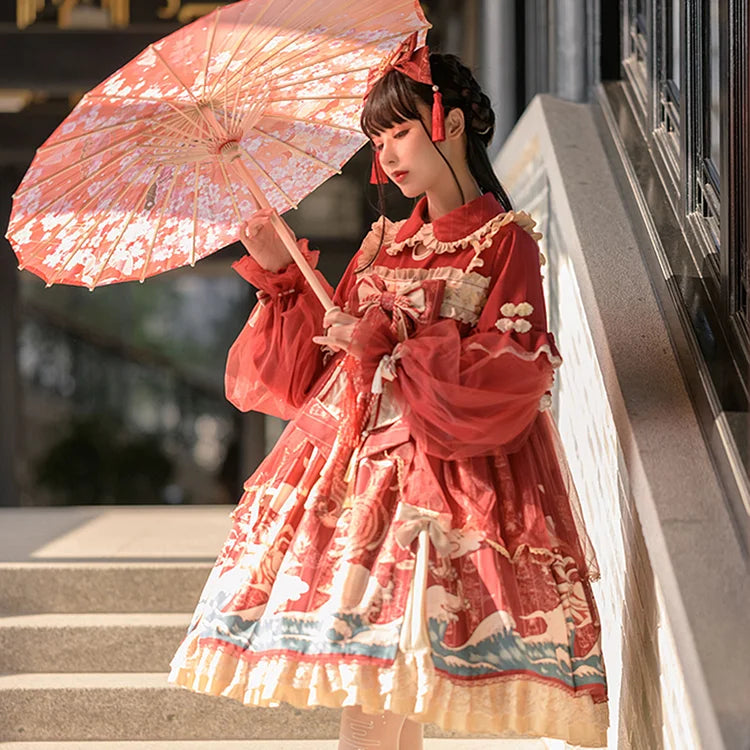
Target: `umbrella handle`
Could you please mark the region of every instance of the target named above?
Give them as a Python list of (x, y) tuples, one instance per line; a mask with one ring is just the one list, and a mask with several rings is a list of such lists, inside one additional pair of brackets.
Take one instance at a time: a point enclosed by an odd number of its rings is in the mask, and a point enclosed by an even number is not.
[(285, 224), (278, 214), (274, 213), (271, 218), (271, 222), (288, 250), (294, 261), (299, 267), (301, 272), (320, 301), (326, 311), (332, 308), (334, 304), (322, 285), (319, 279), (299, 249), (296, 243), (289, 234), (288, 230)]
[[(278, 214), (274, 213), (271, 218), (271, 222), (290, 254), (293, 260), (298, 266), (303, 275), (326, 311), (332, 308), (334, 304), (311, 267), (288, 232), (285, 224)], [(251, 191), (254, 199), (260, 208), (272, 208), (265, 196), (250, 172), (239, 158), (235, 158), (230, 165)]]

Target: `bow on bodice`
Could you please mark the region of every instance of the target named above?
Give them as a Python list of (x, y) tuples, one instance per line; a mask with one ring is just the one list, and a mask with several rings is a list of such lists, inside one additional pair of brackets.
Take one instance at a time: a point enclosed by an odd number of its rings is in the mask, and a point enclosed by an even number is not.
[(386, 281), (376, 274), (371, 274), (363, 277), (353, 292), (352, 308), (357, 309), (362, 317), (370, 308), (377, 305), (390, 314), (392, 331), (397, 334), (399, 341), (405, 340), (412, 331), (417, 321), (427, 322), (433, 318), (444, 284), (443, 280), (416, 280), (404, 286), (397, 291), (389, 290)]
[(384, 280), (377, 275), (368, 275), (363, 278), (358, 286), (357, 290), (359, 313), (364, 316), (372, 306), (378, 305), (391, 315), (391, 326), (401, 342), (407, 338), (410, 326), (409, 320), (416, 322), (426, 309), (426, 299), (424, 290), (418, 281), (413, 282), (399, 291), (389, 291)]

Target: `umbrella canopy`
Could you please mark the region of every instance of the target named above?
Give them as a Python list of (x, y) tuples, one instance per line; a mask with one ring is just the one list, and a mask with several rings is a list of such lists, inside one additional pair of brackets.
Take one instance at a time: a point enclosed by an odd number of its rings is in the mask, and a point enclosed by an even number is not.
[(261, 207), (271, 206), (283, 214), (341, 168), (366, 141), (358, 125), (363, 99), (371, 73), (386, 66), (409, 36), (416, 32), (422, 45), (429, 25), (415, 0), (243, 0), (216, 10), (155, 43), (83, 97), (72, 112), (38, 150), (14, 197), (7, 235), (19, 259), (19, 267), (29, 269), (50, 284), (61, 283), (92, 287), (151, 276), (195, 261), (238, 239), (240, 224)]

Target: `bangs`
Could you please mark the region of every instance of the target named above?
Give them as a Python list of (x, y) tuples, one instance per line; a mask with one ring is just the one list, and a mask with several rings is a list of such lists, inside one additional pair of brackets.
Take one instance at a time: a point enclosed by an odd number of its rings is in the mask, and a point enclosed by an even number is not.
[(363, 132), (367, 137), (371, 138), (396, 125), (409, 120), (420, 120), (421, 116), (417, 106), (418, 96), (409, 83), (409, 79), (397, 70), (390, 70), (381, 80), (376, 83), (366, 101), (360, 119), (360, 125)]

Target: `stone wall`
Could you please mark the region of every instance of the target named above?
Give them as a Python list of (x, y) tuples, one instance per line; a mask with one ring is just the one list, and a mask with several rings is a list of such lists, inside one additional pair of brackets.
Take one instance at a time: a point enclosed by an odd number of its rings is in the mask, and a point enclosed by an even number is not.
[[(588, 171), (568, 176), (568, 184), (559, 181), (550, 161), (556, 157), (549, 131), (554, 126), (572, 150), (590, 148), (591, 120), (586, 105), (574, 105), (537, 97), (519, 122), (497, 159), (496, 169), (516, 208), (531, 213), (544, 237), (539, 244), (548, 262), (542, 267), (550, 324), (564, 359), (556, 375), (553, 408), (601, 571), (601, 579), (593, 584), (602, 622), (603, 651), (610, 699), (609, 747), (621, 750), (698, 750), (707, 746), (699, 738), (674, 633), (648, 552), (611, 401), (594, 337), (607, 336), (596, 313), (584, 304), (579, 281), (581, 260), (595, 265), (607, 261), (599, 256), (602, 246), (589, 245), (578, 231), (586, 213), (571, 211), (569, 183), (584, 185), (603, 176)], [(590, 160), (589, 170), (605, 169), (602, 152)], [(599, 195), (602, 201), (620, 201), (613, 187)], [(589, 132), (580, 129), (581, 122), (589, 124)]]

